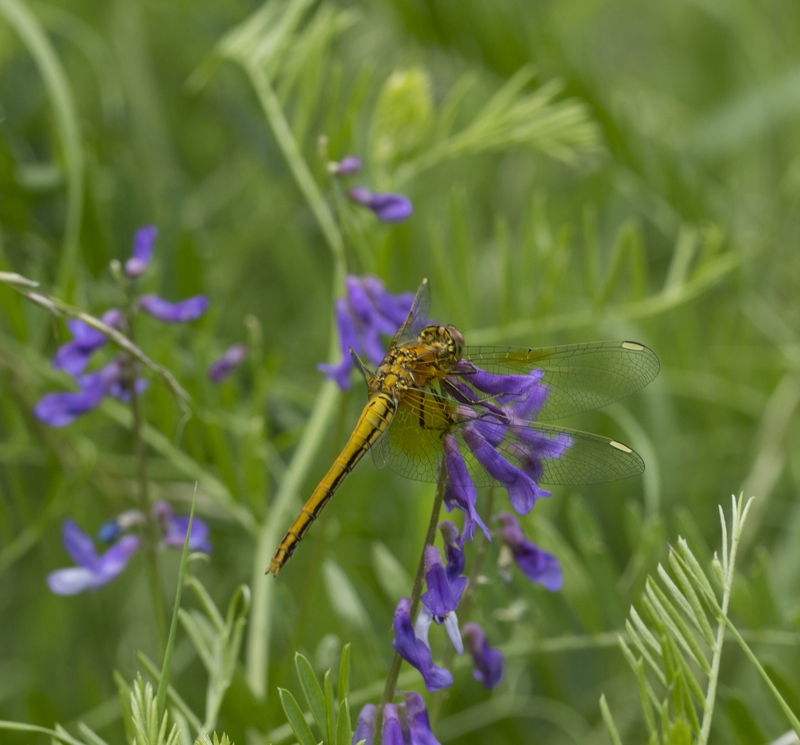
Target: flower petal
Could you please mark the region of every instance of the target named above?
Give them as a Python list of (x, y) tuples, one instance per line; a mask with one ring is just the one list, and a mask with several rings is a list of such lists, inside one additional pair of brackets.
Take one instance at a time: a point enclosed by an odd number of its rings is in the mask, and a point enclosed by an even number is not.
[(409, 615), (410, 603), (409, 598), (402, 598), (399, 602), (395, 613), (393, 625), (395, 633), (395, 638), (392, 643), (394, 648), (402, 658), (419, 670), (429, 691), (434, 691), (451, 686), (454, 679), (448, 670), (438, 667), (433, 663), (430, 649), (427, 644), (417, 638)]
[(365, 741), (365, 745), (373, 745), (375, 730), (377, 725), (378, 711), (378, 707), (374, 704), (368, 702), (361, 710), (358, 717), (356, 726), (352, 740), (352, 745), (358, 745), (362, 740)]
[(488, 645), (485, 633), (479, 625), (474, 623), (466, 623), (463, 630), (463, 636), (467, 650), (471, 653), (475, 665), (474, 677), (482, 683), (488, 689), (494, 688), (500, 681), (503, 675), (504, 665), (503, 654)]
[(381, 221), (393, 223), (404, 221), (410, 217), (413, 212), (413, 205), (409, 199), (402, 194), (373, 192), (363, 187), (354, 187), (348, 191), (348, 195), (351, 200), (371, 210)]
[(385, 704), (382, 710), (382, 716), (383, 720), (381, 734), (381, 745), (404, 745), (403, 733), (396, 706), (392, 704)]
[(510, 548), (516, 562), (520, 569), (529, 580), (541, 584), (547, 589), (554, 592), (560, 590), (563, 584), (563, 572), (557, 557), (541, 549), (526, 538), (519, 522), (515, 516), (508, 512), (502, 512), (495, 517), (501, 525), (501, 533), (504, 543)]
[(362, 159), (356, 156), (346, 156), (340, 161), (332, 165), (330, 172), (335, 176), (339, 177), (351, 175), (358, 173), (361, 169), (362, 165)]
[(473, 539), (476, 525), (480, 526), (487, 538), (491, 540), (489, 530), (476, 511), (477, 491), (455, 437), (451, 435), (446, 435), (442, 438), (444, 453), (444, 461), (447, 472), (447, 482), (443, 498), (448, 512), (457, 507), (463, 511), (465, 516), (461, 539), (462, 541)]
[(409, 723), (409, 732), (411, 745), (440, 745), (439, 741), (435, 737), (432, 732), (428, 714), (423, 698), (417, 692), (405, 692), (402, 694), (405, 701), (406, 713)]
[(78, 566), (90, 568), (95, 568), (97, 564), (98, 559), (93, 540), (88, 534), (84, 533), (78, 525), (71, 519), (68, 518), (64, 520), (62, 528), (62, 542), (65, 549), (69, 556)]
[(492, 477), (498, 480), (508, 492), (510, 501), (514, 509), (520, 514), (527, 514), (532, 509), (537, 498), (545, 496), (532, 478), (508, 461), (483, 437), (476, 431), (469, 427), (464, 430), (463, 436), (466, 443), (476, 458)]
[(347, 390), (351, 389), (350, 372), (354, 366), (349, 351), (352, 348), (359, 352), (360, 348), (355, 325), (347, 300), (339, 297), (335, 302), (335, 313), (340, 342), (340, 347), (342, 358), (338, 364), (321, 363), (317, 367), (329, 379), (333, 379), (342, 390)]
[(84, 567), (71, 567), (55, 570), (48, 574), (46, 581), (48, 587), (54, 594), (66, 596), (74, 595), (86, 591), (96, 589), (104, 584), (99, 578), (98, 574)]
[(78, 392), (64, 392), (45, 395), (34, 407), (33, 413), (39, 420), (51, 427), (60, 427), (68, 425), (80, 416), (92, 410), (98, 406), (107, 392), (107, 385), (99, 378)]
[(133, 535), (124, 536), (101, 556), (100, 555), (98, 564), (99, 574), (102, 579), (101, 585), (111, 581), (117, 577), (123, 570), (132, 557), (139, 550), (141, 543), (140, 537)]
[(210, 301), (203, 295), (194, 296), (173, 304), (157, 295), (142, 295), (138, 300), (139, 308), (157, 319), (170, 323), (182, 323), (197, 320), (206, 312)]
[(236, 344), (227, 349), (221, 357), (210, 364), (208, 371), (208, 378), (215, 383), (219, 383), (223, 381), (246, 359), (248, 351), (244, 344)]
[(140, 276), (146, 269), (151, 259), (154, 245), (158, 232), (155, 226), (150, 225), (142, 227), (135, 233), (133, 246), (132, 255), (125, 263), (125, 273), (130, 278), (134, 278)]

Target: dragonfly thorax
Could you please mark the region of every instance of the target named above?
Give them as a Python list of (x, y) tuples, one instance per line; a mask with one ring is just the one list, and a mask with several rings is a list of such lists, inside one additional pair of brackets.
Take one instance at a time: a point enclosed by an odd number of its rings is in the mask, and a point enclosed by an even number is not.
[(431, 347), (436, 350), (440, 361), (455, 364), (461, 359), (462, 349), (464, 345), (464, 339), (461, 333), (453, 326), (447, 326), (432, 324), (423, 328), (419, 336), (419, 343)]

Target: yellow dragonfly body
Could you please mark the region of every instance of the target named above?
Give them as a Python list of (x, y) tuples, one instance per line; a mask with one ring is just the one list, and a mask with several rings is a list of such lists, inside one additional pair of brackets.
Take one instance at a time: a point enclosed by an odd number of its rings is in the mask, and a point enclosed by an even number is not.
[[(286, 533), (267, 570), (276, 577), (318, 515), (359, 460), (371, 449), (377, 467), (387, 467), (411, 479), (436, 482), (442, 475), (444, 437), (461, 445), (466, 469), (461, 477), (475, 486), (506, 485), (480, 455), (470, 451), (468, 430), (481, 423), (497, 434), (490, 445), (514, 466), (535, 472), (537, 484), (577, 484), (600, 483), (634, 476), (645, 470), (641, 458), (630, 448), (616, 440), (541, 423), (583, 411), (600, 408), (641, 388), (653, 379), (660, 368), (655, 353), (637, 342), (601, 342), (545, 348), (467, 347), (457, 328), (428, 322), (429, 286), (425, 279), (417, 293), (408, 318), (395, 336), (383, 361), (373, 374), (353, 355), (368, 383), (369, 398), (346, 445)], [(520, 404), (511, 394), (487, 393), (476, 385), (479, 374), (497, 377), (507, 375), (526, 382), (531, 374), (540, 394), (534, 422), (507, 414)], [(541, 454), (533, 464), (525, 461), (523, 450), (530, 450), (533, 441)]]

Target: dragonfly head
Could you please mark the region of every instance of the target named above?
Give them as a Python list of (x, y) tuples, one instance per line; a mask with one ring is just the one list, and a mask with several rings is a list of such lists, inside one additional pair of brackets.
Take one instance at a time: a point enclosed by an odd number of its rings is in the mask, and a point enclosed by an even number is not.
[(461, 359), (462, 350), (464, 343), (463, 335), (453, 326), (449, 325), (447, 326), (435, 324), (431, 324), (423, 328), (419, 337), (419, 342), (439, 349), (439, 358), (446, 358), (450, 360), (454, 363)]

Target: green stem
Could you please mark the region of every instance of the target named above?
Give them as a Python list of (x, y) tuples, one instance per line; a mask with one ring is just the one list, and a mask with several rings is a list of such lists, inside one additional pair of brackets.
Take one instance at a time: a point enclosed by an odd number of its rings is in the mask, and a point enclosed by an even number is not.
[(269, 658), (269, 646), (272, 628), (271, 602), (276, 582), (265, 579), (264, 575), (274, 551), (290, 517), (291, 510), (303, 481), (318, 452), (335, 414), (339, 391), (333, 382), (327, 381), (322, 386), (305, 429), (271, 506), (268, 518), (259, 529), (251, 585), (253, 592), (252, 610), (248, 627), (248, 645), (245, 664), (247, 679), (252, 692), (259, 699), (266, 695)]
[(305, 160), (300, 152), (275, 92), (265, 71), (259, 65), (243, 63), (245, 70), (249, 76), (254, 87), (277, 142), (297, 182), (318, 222), (332, 252), (336, 271), (344, 271), (344, 241), (328, 205), (316, 183)]
[[(440, 514), (446, 482), (446, 478), (442, 478), (438, 482), (432, 511), (413, 585), (409, 613), (412, 618), (416, 615), (419, 606), (425, 570), (425, 551), (427, 547), (433, 544)], [(400, 655), (396, 652), (392, 661), (380, 703), (380, 708), (391, 701), (394, 697), (398, 677), (402, 662)]]
[[(145, 518), (145, 549), (148, 578), (159, 639), (160, 649), (163, 656), (166, 649), (168, 635), (166, 620), (166, 611), (160, 581), (157, 549), (158, 531), (152, 513), (147, 470), (147, 448), (142, 435), (144, 419), (138, 394), (136, 390), (136, 372), (134, 359), (125, 354), (125, 384), (129, 393), (133, 420), (132, 425), (132, 433), (136, 458), (136, 475), (138, 486), (139, 508)], [(128, 296), (126, 318), (129, 341), (135, 345), (135, 298), (129, 285), (126, 289)]]

